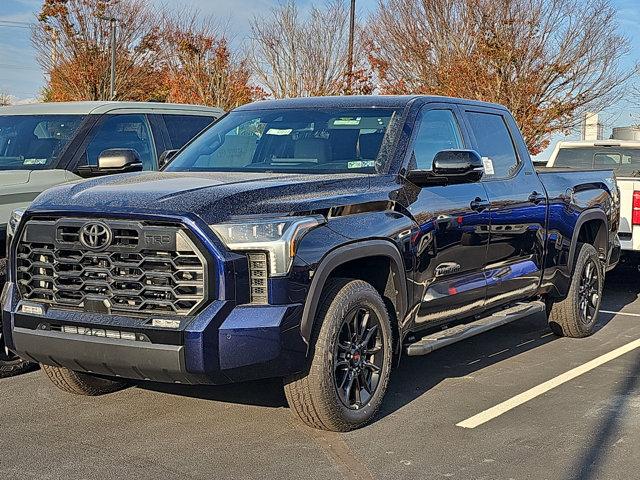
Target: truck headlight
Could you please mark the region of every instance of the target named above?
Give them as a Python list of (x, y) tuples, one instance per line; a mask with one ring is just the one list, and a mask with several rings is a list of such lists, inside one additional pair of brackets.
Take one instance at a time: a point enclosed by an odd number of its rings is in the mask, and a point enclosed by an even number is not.
[(210, 226), (212, 229), (226, 245), (230, 250), (241, 251), (267, 252), (269, 260), (269, 275), (274, 276), (283, 276), (288, 273), (295, 255), (298, 242), (306, 232), (326, 222), (322, 216), (309, 216), (307, 217), (286, 217), (275, 219), (235, 221)]
[(11, 214), (7, 226), (7, 237), (6, 241), (7, 245), (7, 251), (8, 251), (13, 237), (14, 237), (19, 225), (25, 211), (24, 209), (15, 209)]

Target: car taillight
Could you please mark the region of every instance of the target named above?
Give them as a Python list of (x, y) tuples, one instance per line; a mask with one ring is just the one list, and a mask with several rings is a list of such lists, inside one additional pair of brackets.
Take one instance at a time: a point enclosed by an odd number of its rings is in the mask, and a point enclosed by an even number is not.
[(640, 191), (634, 191), (633, 196), (633, 202), (632, 223), (634, 225), (640, 225)]

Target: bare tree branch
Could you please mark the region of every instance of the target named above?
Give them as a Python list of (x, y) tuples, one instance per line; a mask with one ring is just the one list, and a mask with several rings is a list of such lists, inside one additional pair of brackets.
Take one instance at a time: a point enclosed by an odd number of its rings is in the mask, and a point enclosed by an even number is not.
[(371, 18), (367, 38), (371, 51), (370, 60), (384, 93), (417, 93), (450, 95), (500, 103), (510, 108), (521, 127), (530, 149), (535, 153), (545, 147), (552, 132), (571, 130), (580, 120), (582, 113), (588, 110), (597, 111), (611, 105), (621, 98), (625, 83), (634, 72), (621, 68), (620, 59), (629, 52), (629, 41), (620, 33), (614, 10), (608, 0), (379, 0), (378, 8)]

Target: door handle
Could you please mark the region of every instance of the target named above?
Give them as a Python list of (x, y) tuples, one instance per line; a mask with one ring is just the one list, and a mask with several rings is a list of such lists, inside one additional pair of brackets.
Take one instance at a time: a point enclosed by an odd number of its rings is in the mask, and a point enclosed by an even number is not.
[(535, 191), (533, 191), (529, 196), (528, 198), (529, 202), (533, 203), (537, 205), (546, 201), (546, 196)]
[(471, 209), (477, 212), (481, 212), (489, 208), (490, 208), (491, 204), (488, 200), (484, 200), (479, 197), (476, 197), (472, 202), (471, 200), (470, 207)]

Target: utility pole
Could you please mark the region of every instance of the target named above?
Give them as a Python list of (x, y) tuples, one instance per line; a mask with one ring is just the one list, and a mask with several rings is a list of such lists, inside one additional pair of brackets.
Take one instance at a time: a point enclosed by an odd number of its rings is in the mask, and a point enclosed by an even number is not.
[(347, 91), (350, 95), (352, 92), (353, 77), (354, 57), (354, 46), (355, 24), (355, 12), (356, 0), (351, 0), (350, 14), (349, 37), (348, 54), (347, 77)]
[(116, 20), (113, 16), (108, 20), (110, 21), (111, 39), (111, 56), (110, 79), (110, 100), (114, 99), (116, 94), (115, 87), (116, 63)]

